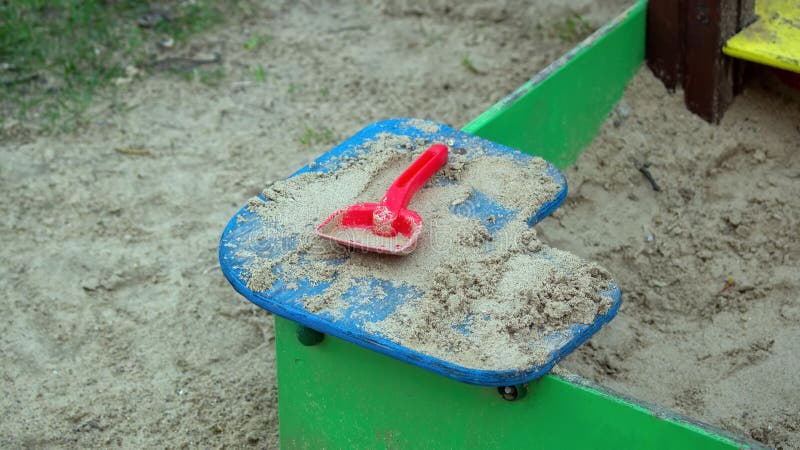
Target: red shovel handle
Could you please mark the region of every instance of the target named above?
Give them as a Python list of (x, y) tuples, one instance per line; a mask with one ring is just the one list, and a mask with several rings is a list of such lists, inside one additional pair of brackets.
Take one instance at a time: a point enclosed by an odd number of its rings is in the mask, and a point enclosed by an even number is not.
[(421, 186), (438, 171), (441, 167), (445, 165), (448, 159), (448, 147), (443, 144), (434, 144), (412, 163), (394, 182), (387, 191), (380, 204), (385, 207), (396, 217), (400, 210), (407, 207), (411, 199)]

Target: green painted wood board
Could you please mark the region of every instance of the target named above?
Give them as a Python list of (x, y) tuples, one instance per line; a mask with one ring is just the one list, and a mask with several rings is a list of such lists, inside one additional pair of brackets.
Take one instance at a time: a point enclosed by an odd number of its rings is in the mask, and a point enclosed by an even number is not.
[(564, 168), (575, 161), (583, 148), (590, 144), (611, 109), (621, 96), (628, 82), (639, 68), (644, 58), (646, 1), (641, 0), (554, 62), (508, 96), (490, 108), (464, 127), (464, 131), (543, 158), (560, 168)]
[(436, 448), (479, 449), (487, 448), (596, 449), (643, 448), (676, 449), (734, 449), (748, 446), (720, 432), (665, 411), (635, 403), (580, 379), (548, 375), (530, 384), (528, 395), (513, 402), (502, 399), (496, 388), (475, 386), (457, 382), (408, 364), (330, 336), (315, 346), (302, 346), (296, 336), (297, 325), (289, 320), (275, 317), (278, 370), (279, 414), (281, 447), (286, 449), (355, 448), (393, 449)]

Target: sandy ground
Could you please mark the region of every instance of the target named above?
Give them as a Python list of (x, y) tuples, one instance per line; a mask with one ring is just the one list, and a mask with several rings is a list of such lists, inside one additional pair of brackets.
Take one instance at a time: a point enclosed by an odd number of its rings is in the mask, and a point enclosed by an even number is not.
[[(642, 69), (593, 144), (566, 173), (571, 192), (566, 204), (539, 227), (540, 235), (552, 245), (601, 262), (617, 276), (623, 290), (623, 305), (616, 320), (563, 363), (562, 367), (613, 388), (778, 447), (796, 447), (800, 441), (800, 393), (797, 374), (800, 368), (800, 274), (797, 269), (800, 258), (800, 160), (797, 153), (800, 142), (800, 95), (788, 95), (772, 83), (754, 83), (734, 103), (719, 126), (711, 126), (685, 111), (681, 93), (670, 95), (647, 69)], [(659, 188), (658, 193), (637, 168), (646, 163)]]
[[(112, 101), (98, 101), (91, 125), (76, 135), (42, 136), (28, 130), (25, 124), (9, 125), (0, 144), (0, 233), (0, 285), (7, 296), (0, 304), (0, 447), (164, 447), (277, 446), (277, 424), (272, 321), (267, 314), (236, 295), (219, 272), (216, 252), (220, 231), (233, 213), (271, 180), (282, 178), (368, 123), (391, 117), (424, 117), (460, 127), (570, 47), (551, 33), (551, 24), (569, 14), (562, 2), (461, 2), (456, 9), (451, 2), (343, 2), (335, 6), (312, 1), (256, 6), (248, 17), (175, 49), (171, 56), (221, 55), (226, 76), (216, 88), (154, 73), (135, 80)], [(626, 305), (617, 319), (564, 365), (568, 368), (611, 387), (774, 444), (798, 442), (797, 339), (797, 224), (797, 106), (760, 87), (740, 98), (720, 128), (711, 127), (685, 113), (668, 130), (662, 129), (661, 104), (680, 110), (679, 101), (645, 76), (638, 77), (639, 95), (628, 99), (617, 128), (607, 127), (592, 150), (568, 174), (573, 194), (556, 219), (543, 227), (544, 235), (555, 245), (606, 264), (624, 284)], [(570, 6), (598, 24), (610, 19), (626, 2), (572, 0)], [(631, 157), (647, 160), (664, 191), (655, 194), (632, 165)], [(271, 35), (270, 43), (248, 52), (243, 46), (253, 35)], [(260, 63), (266, 76), (262, 83), (253, 76)], [(720, 293), (730, 276), (737, 284)], [(467, 56), (479, 73), (465, 69)]]
[[(2, 234), (0, 284), (6, 295), (0, 306), (0, 448), (115, 446), (134, 448), (166, 447), (277, 446), (277, 424), (272, 321), (268, 314), (236, 295), (218, 270), (217, 239), (229, 217), (270, 180), (283, 178), (368, 123), (392, 117), (424, 117), (461, 127), (571, 46), (553, 35), (550, 24), (567, 16), (568, 10), (554, 1), (524, 6), (522, 2), (467, 2), (454, 9), (452, 2), (387, 2), (381, 5), (352, 1), (338, 3), (288, 2), (252, 7), (252, 14), (160, 56), (203, 58), (220, 53), (226, 75), (217, 88), (155, 73), (135, 80), (111, 101), (98, 101), (90, 126), (76, 135), (40, 136), (20, 124), (9, 124), (0, 146), (0, 230)], [(575, 0), (571, 6), (599, 24), (621, 11), (623, 2), (606, 1), (591, 7), (589, 1)], [(248, 52), (243, 46), (252, 36), (270, 35), (270, 43)], [(467, 56), (479, 73), (468, 71), (462, 63)], [(265, 75), (263, 83), (254, 76), (260, 63)]]

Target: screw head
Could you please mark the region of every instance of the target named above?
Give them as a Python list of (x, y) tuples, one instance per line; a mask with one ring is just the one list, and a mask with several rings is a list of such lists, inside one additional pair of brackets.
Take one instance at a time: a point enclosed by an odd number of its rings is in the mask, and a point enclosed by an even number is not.
[(527, 392), (527, 386), (523, 384), (519, 385), (502, 386), (498, 387), (498, 391), (502, 398), (508, 401), (514, 401), (524, 397)]

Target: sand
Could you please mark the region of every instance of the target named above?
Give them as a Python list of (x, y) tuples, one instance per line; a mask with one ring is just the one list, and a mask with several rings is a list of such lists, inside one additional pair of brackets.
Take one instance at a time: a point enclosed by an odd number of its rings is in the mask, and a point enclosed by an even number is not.
[[(669, 94), (647, 69), (642, 69), (592, 145), (566, 173), (572, 191), (565, 205), (539, 227), (541, 236), (549, 244), (603, 263), (619, 280), (623, 293), (623, 307), (614, 321), (560, 366), (610, 387), (780, 448), (795, 448), (800, 442), (800, 392), (797, 388), (800, 368), (800, 271), (800, 241), (797, 237), (800, 226), (800, 95), (787, 95), (778, 85), (754, 83), (734, 103), (719, 126), (710, 126), (684, 110), (681, 93)], [(661, 191), (656, 192), (638, 168), (646, 164)]]
[[(158, 57), (221, 54), (225, 77), (217, 88), (153, 72), (137, 78), (110, 100), (99, 99), (86, 128), (75, 134), (46, 136), (27, 123), (9, 123), (0, 136), (0, 234), (0, 283), (6, 296), (0, 304), (0, 447), (277, 447), (277, 420), (272, 321), (269, 315), (234, 293), (218, 269), (218, 236), (231, 215), (270, 181), (282, 179), (367, 123), (391, 117), (422, 117), (461, 127), (570, 47), (551, 33), (551, 24), (568, 16), (570, 6), (599, 24), (621, 11), (626, 2), (571, 0), (567, 2), (428, 2), (394, 1), (375, 6), (347, 1), (334, 6), (317, 2), (251, 3), (252, 13)], [(797, 106), (772, 90), (752, 85), (735, 104), (720, 128), (710, 127), (683, 112), (678, 95), (669, 97), (658, 83), (648, 83), (650, 93), (618, 110), (619, 134), (611, 144), (608, 128), (596, 147), (566, 174), (574, 192), (561, 212), (541, 225), (549, 244), (605, 265), (620, 280), (626, 293), (621, 314), (573, 357), (566, 367), (615, 388), (752, 437), (790, 448), (797, 443), (797, 364), (796, 241), (789, 232), (797, 229)], [(651, 171), (665, 190), (657, 196), (627, 158), (631, 155), (652, 161)], [(684, 195), (692, 205), (679, 224), (682, 236), (671, 237), (674, 210), (681, 210)], [(767, 196), (752, 203), (739, 184), (757, 188), (760, 181)], [(249, 38), (269, 34), (271, 43), (249, 52), (244, 47)], [(260, 63), (266, 75), (263, 84), (251, 75)], [(737, 234), (764, 228), (764, 238)], [(737, 284), (718, 297), (730, 275)], [(692, 259), (687, 271), (669, 265)], [(719, 155), (742, 144), (714, 168)], [(461, 65), (467, 55), (479, 74)]]
[[(356, 285), (361, 292), (368, 292), (367, 302), (385, 303), (387, 295), (382, 287), (376, 293), (366, 280), (373, 278), (389, 281), (393, 287), (422, 293), (402, 303), (386, 317), (355, 326), (405, 348), (470, 369), (501, 371), (524, 371), (545, 365), (553, 349), (552, 336), (567, 334), (577, 324), (591, 325), (611, 308), (612, 298), (600, 294), (611, 288), (612, 277), (604, 268), (540, 243), (527, 221), (564, 188), (549, 175), (547, 163), (540, 158), (509, 159), (486, 153), (479, 144), (455, 148), (439, 175), (422, 187), (409, 205), (424, 221), (415, 251), (402, 256), (350, 250), (317, 236), (315, 227), (332, 211), (380, 198), (387, 186), (434, 142), (384, 133), (355, 149), (357, 156), (344, 159), (343, 167), (329, 172), (307, 172), (269, 186), (263, 196), (251, 199), (247, 210), (261, 218), (264, 225), (227, 244), (243, 262), (242, 282), (256, 292), (272, 291), (275, 282), (291, 283), (308, 279), (312, 284), (331, 283), (321, 294), (301, 297), (303, 308), (320, 316), (337, 320), (354, 315), (348, 310), (365, 299), (344, 297)], [(473, 192), (481, 192), (510, 210), (503, 224), (491, 221), (485, 224), (474, 216)], [(349, 238), (369, 237), (368, 242), (397, 242), (360, 229), (342, 234)], [(298, 248), (274, 254), (278, 244), (299, 240)], [(437, 125), (420, 123), (418, 127), (434, 130)]]

